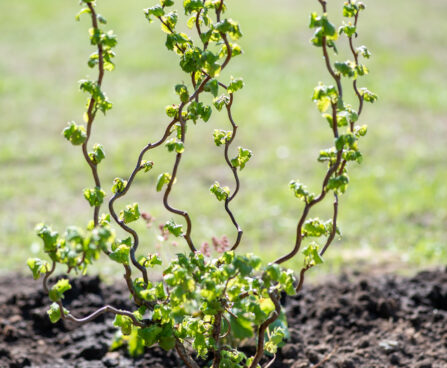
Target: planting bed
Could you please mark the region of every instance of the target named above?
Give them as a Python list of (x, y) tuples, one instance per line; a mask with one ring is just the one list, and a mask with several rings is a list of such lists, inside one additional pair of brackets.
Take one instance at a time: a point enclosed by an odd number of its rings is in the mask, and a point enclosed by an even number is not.
[[(422, 272), (413, 277), (353, 275), (334, 278), (324, 284), (306, 287), (298, 297), (287, 299), (286, 304), (290, 327), (290, 339), (282, 348), (273, 367), (284, 368), (324, 367), (328, 368), (389, 367), (447, 368), (447, 269)], [(62, 321), (52, 326), (45, 312), (49, 302), (41, 287), (41, 283), (22, 276), (10, 275), (0, 279), (0, 368), (26, 367), (57, 368), (83, 367), (87, 368), (120, 367), (177, 368), (184, 366), (172, 351), (167, 353), (158, 348), (147, 349), (146, 353), (138, 359), (132, 359), (124, 351), (108, 352), (108, 347), (116, 329), (112, 325), (112, 316), (108, 315), (80, 328)], [(98, 278), (87, 277), (72, 283), (73, 289), (66, 293), (66, 303), (73, 314), (79, 316), (89, 313), (106, 303), (125, 308), (129, 304), (128, 294), (122, 287), (103, 285)], [(252, 347), (248, 346), (244, 349), (249, 353)]]

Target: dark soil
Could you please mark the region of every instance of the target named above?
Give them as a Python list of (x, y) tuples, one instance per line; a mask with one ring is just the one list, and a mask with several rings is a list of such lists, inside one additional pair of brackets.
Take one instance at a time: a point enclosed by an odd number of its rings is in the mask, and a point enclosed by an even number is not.
[[(360, 275), (342, 276), (320, 285), (306, 287), (299, 296), (286, 302), (289, 319), (291, 338), (281, 350), (273, 367), (281, 368), (328, 367), (348, 368), (365, 367), (369, 368), (390, 367), (447, 368), (447, 269), (423, 272), (411, 278), (392, 276), (373, 277)], [(115, 332), (110, 315), (80, 328), (62, 321), (52, 326), (45, 312), (49, 303), (38, 282), (19, 276), (0, 277), (0, 368), (33, 367), (61, 368), (80, 367), (88, 368), (121, 367), (180, 368), (184, 366), (172, 351), (167, 353), (158, 348), (151, 348), (139, 359), (131, 359), (124, 350), (117, 352), (108, 352), (108, 347)], [(128, 304), (128, 294), (120, 287), (103, 285), (98, 278), (87, 277), (73, 282), (73, 288), (64, 300), (74, 314), (83, 316), (106, 303), (122, 308)]]

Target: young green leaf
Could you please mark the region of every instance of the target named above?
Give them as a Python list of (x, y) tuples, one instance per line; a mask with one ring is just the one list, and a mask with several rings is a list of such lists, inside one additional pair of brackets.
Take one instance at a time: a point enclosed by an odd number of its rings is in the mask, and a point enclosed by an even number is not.
[(96, 187), (92, 189), (85, 189), (83, 193), (84, 194), (84, 198), (88, 201), (91, 207), (96, 207), (100, 206), (103, 202), (104, 198), (106, 194), (101, 188), (97, 187)]
[[(47, 311), (47, 313), (52, 323), (57, 323), (61, 318), (61, 311), (58, 303), (54, 302), (55, 303), (52, 303), (50, 307)], [(66, 316), (69, 312), (64, 308), (63, 307), (63, 311)]]
[(100, 144), (95, 144), (93, 147), (93, 151), (89, 153), (89, 157), (92, 162), (96, 165), (100, 163), (106, 156), (105, 157), (104, 147)]
[(38, 236), (39, 237), (43, 240), (44, 244), (44, 251), (47, 252), (52, 252), (56, 250), (57, 248), (57, 241), (58, 243), (59, 234), (46, 225), (42, 223), (36, 226), (35, 230)]
[(163, 188), (163, 186), (169, 184), (171, 180), (171, 175), (168, 173), (163, 173), (159, 175), (157, 179), (156, 188), (157, 192), (160, 192)]
[(37, 258), (30, 258), (27, 260), (27, 264), (31, 271), (32, 271), (33, 277), (35, 280), (39, 279), (41, 275), (45, 274), (50, 271), (50, 267), (48, 262), (42, 260)]
[(233, 167), (239, 167), (241, 171), (242, 170), (253, 155), (252, 151), (241, 147), (238, 147), (238, 155), (232, 159), (231, 158), (231, 163)]
[(230, 193), (230, 189), (227, 187), (221, 187), (219, 183), (219, 182), (216, 181), (210, 188), (210, 192), (214, 194), (218, 200), (219, 201), (226, 200)]
[(114, 194), (123, 192), (127, 185), (127, 181), (121, 178), (115, 178), (113, 182), (113, 185), (111, 190)]
[(217, 129), (215, 129), (213, 135), (216, 146), (220, 146), (225, 144), (231, 140), (232, 135), (232, 131), (228, 131)]
[(71, 286), (68, 279), (60, 279), (49, 291), (49, 297), (53, 302), (57, 302), (64, 298), (64, 293), (72, 288), (71, 287)]
[(127, 224), (131, 222), (133, 222), (139, 219), (140, 217), (140, 213), (138, 203), (134, 203), (130, 205), (127, 205), (125, 209), (120, 212), (120, 220)]
[(243, 88), (244, 87), (244, 83), (242, 78), (239, 78), (235, 79), (231, 78), (231, 80), (228, 86), (227, 92), (231, 94)]
[(74, 145), (80, 145), (84, 143), (87, 137), (86, 129), (82, 126), (77, 125), (75, 122), (70, 122), (67, 128), (64, 129), (63, 132), (64, 137)]
[(165, 225), (164, 228), (166, 229), (172, 234), (177, 237), (179, 237), (183, 235), (183, 226), (179, 224), (176, 224), (173, 220), (169, 220)]

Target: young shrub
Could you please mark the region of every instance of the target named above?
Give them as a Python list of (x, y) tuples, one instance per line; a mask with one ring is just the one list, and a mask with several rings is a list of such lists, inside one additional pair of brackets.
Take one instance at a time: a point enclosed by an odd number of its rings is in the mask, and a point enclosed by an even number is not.
[[(84, 14), (91, 18), (90, 41), (95, 50), (88, 60), (88, 66), (98, 71), (97, 80), (81, 80), (79, 88), (89, 96), (83, 124), (70, 123), (62, 134), (71, 144), (81, 146), (83, 155), (93, 175), (93, 186), (84, 190), (84, 197), (93, 209), (93, 219), (82, 229), (70, 225), (62, 235), (43, 224), (37, 225), (37, 234), (42, 240), (50, 261), (29, 258), (28, 263), (35, 279), (43, 277), (43, 286), (52, 303), (47, 312), (53, 324), (63, 318), (83, 325), (104, 313), (115, 314), (114, 324), (120, 331), (119, 341), (127, 341), (131, 355), (141, 354), (145, 347), (157, 345), (166, 350), (175, 349), (187, 367), (198, 368), (198, 360), (206, 360), (211, 367), (258, 367), (266, 352), (271, 358), (265, 367), (272, 366), (278, 348), (287, 334), (287, 324), (280, 302), (281, 294), (293, 295), (301, 290), (306, 271), (323, 262), (323, 256), (338, 232), (337, 221), (339, 197), (348, 189), (348, 164), (362, 160), (358, 142), (366, 133), (366, 127), (357, 124), (365, 102), (374, 102), (377, 97), (365, 88), (358, 88), (357, 81), (369, 70), (359, 61), (371, 55), (365, 46), (355, 47), (353, 42), (360, 13), (365, 9), (363, 3), (352, 0), (343, 5), (343, 15), (349, 20), (338, 29), (328, 20), (326, 0), (319, 0), (324, 14), (312, 13), (310, 23), (315, 32), (311, 42), (322, 50), (328, 72), (334, 81), (333, 85), (320, 84), (314, 89), (313, 100), (329, 125), (334, 145), (320, 152), (318, 160), (327, 166), (320, 193), (311, 193), (300, 181), (294, 180), (289, 183), (295, 197), (304, 202), (304, 210), (298, 221), (295, 244), (292, 250), (271, 264), (263, 265), (258, 256), (235, 254), (243, 233), (230, 207), (239, 190), (238, 172), (244, 168), (252, 156), (250, 149), (242, 147), (230, 153), (238, 128), (231, 113), (236, 92), (245, 86), (242, 79), (221, 80), (220, 73), (243, 51), (236, 42), (243, 36), (239, 24), (225, 15), (228, 2), (224, 0), (185, 0), (181, 8), (189, 18), (186, 25), (197, 34), (195, 38), (178, 30), (178, 17), (173, 0), (165, 0), (143, 11), (148, 21), (159, 21), (166, 36), (166, 47), (177, 55), (180, 67), (188, 76), (189, 83), (181, 82), (174, 87), (179, 100), (165, 109), (169, 120), (162, 138), (142, 148), (135, 166), (127, 179), (117, 178), (113, 181), (108, 206), (109, 214), (99, 214), (107, 194), (101, 184), (97, 167), (107, 158), (102, 144), (94, 144), (90, 152), (88, 146), (97, 112), (105, 113), (113, 107), (101, 87), (105, 72), (113, 70), (113, 50), (117, 43), (115, 35), (100, 28), (107, 20), (96, 12), (96, 1), (81, 0), (83, 7), (77, 18)], [(210, 121), (213, 112), (226, 111), (231, 130), (216, 129), (212, 138), (233, 174), (235, 183), (232, 188), (215, 182), (209, 190), (223, 206), (236, 230), (235, 240), (213, 238), (213, 245), (221, 254), (219, 258), (209, 258), (209, 244), (203, 242), (199, 252), (192, 238), (192, 222), (187, 212), (172, 206), (170, 198), (182, 158), (189, 148), (186, 143), (187, 125)], [(149, 272), (163, 263), (156, 254), (138, 255), (139, 236), (130, 225), (142, 217), (150, 225), (151, 217), (141, 212), (137, 203), (128, 204), (118, 215), (114, 204), (127, 194), (138, 174), (150, 172), (155, 163), (144, 159), (148, 152), (163, 145), (174, 157), (173, 170), (159, 175), (155, 189), (163, 193), (163, 205), (175, 217), (160, 228), (164, 237), (172, 236), (185, 239), (189, 254), (179, 254), (163, 269), (161, 281), (149, 280)], [(123, 267), (125, 281), (134, 304), (134, 310), (123, 310), (107, 305), (85, 317), (76, 317), (63, 305), (64, 293), (71, 288), (69, 280), (64, 277), (51, 286), (49, 279), (58, 264), (67, 266), (66, 274), (84, 272), (102, 253)], [(340, 35), (347, 38), (353, 60), (332, 63), (329, 51), (337, 52), (336, 43)], [(333, 197), (333, 218), (326, 221), (309, 217), (312, 210), (329, 195)], [(296, 256), (302, 247), (305, 262), (296, 280), (293, 271), (282, 268), (281, 264)], [(343, 82), (349, 78), (359, 102), (356, 109), (344, 101)], [(239, 341), (252, 337), (256, 338), (256, 352), (249, 357), (239, 349)], [(112, 226), (112, 220), (130, 236), (124, 239), (118, 239)], [(200, 100), (204, 94), (211, 94), (214, 100), (211, 107)], [(184, 224), (175, 222), (178, 217), (183, 218)]]

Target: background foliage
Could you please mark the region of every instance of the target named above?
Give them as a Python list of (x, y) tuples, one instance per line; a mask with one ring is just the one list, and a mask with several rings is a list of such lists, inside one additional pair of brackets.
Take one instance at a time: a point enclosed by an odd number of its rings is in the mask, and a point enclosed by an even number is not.
[[(367, 263), (389, 261), (402, 266), (440, 263), (446, 259), (447, 187), (447, 144), (447, 90), (441, 81), (447, 80), (447, 70), (444, 66), (447, 55), (447, 24), (443, 19), (447, 6), (442, 0), (410, 0), (402, 13), (403, 1), (377, 0), (368, 4), (368, 14), (359, 25), (363, 43), (370, 45), (374, 57), (368, 63), (374, 78), (366, 78), (365, 83), (380, 96), (379, 104), (365, 113), (362, 123), (369, 125), (369, 134), (362, 144), (365, 160), (352, 177), (352, 188), (342, 200), (339, 223), (344, 232), (343, 244), (335, 244), (327, 254), (325, 267), (338, 267), (354, 259)], [(90, 179), (86, 165), (60, 135), (67, 122), (76, 117), (81, 122), (84, 97), (73, 82), (91, 73), (84, 61), (90, 51), (86, 33), (73, 21), (78, 5), (75, 1), (48, 0), (43, 2), (23, 0), (19, 2), (0, 3), (0, 205), (0, 227), (1, 270), (22, 268), (30, 248), (39, 256), (40, 249), (33, 230), (35, 224), (43, 220), (62, 230), (67, 223), (84, 224), (85, 214), (91, 211), (80, 195)], [(231, 13), (244, 25), (241, 43), (246, 55), (234, 61), (231, 73), (236, 76), (243, 74), (246, 85), (234, 106), (234, 114), (241, 128), (237, 140), (254, 151), (254, 156), (249, 166), (241, 173), (242, 189), (233, 206), (246, 233), (240, 252), (256, 251), (270, 260), (292, 247), (299, 208), (288, 187), (291, 177), (318, 186), (324, 169), (315, 163), (315, 148), (328, 146), (323, 123), (311, 100), (312, 91), (320, 75), (326, 75), (319, 54), (309, 46), (308, 13), (315, 8), (314, 2), (243, 0), (232, 5)], [(95, 133), (107, 149), (107, 158), (102, 167), (103, 183), (111, 183), (114, 177), (126, 176), (140, 149), (151, 139), (159, 137), (165, 125), (164, 108), (175, 96), (172, 86), (183, 76), (176, 65), (177, 59), (162, 47), (158, 27), (148, 27), (141, 10), (149, 5), (147, 1), (135, 0), (124, 7), (121, 2), (109, 0), (100, 5), (119, 38), (116, 61), (119, 68), (106, 79), (105, 88), (115, 107), (105, 122), (99, 115)], [(209, 123), (196, 125), (189, 144), (194, 146), (185, 157), (180, 173), (181, 185), (176, 186), (171, 199), (189, 211), (195, 223), (195, 238), (206, 241), (213, 235), (231, 234), (231, 224), (208, 188), (217, 178), (223, 185), (231, 179), (219, 150), (213, 149), (212, 130), (226, 126), (224, 118), (215, 114)], [(162, 207), (155, 185), (156, 176), (170, 166), (171, 156), (161, 149), (153, 159), (158, 163), (169, 157), (166, 167), (159, 163), (152, 175), (138, 178), (127, 200), (138, 199), (142, 210), (151, 213), (161, 224), (171, 217)], [(176, 248), (157, 239), (158, 229), (155, 225), (143, 233), (142, 245), (152, 248), (160, 244), (163, 257), (176, 252)], [(72, 68), (83, 63), (85, 68)]]

